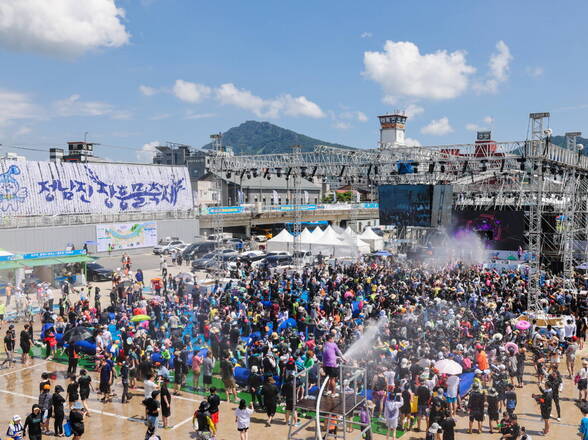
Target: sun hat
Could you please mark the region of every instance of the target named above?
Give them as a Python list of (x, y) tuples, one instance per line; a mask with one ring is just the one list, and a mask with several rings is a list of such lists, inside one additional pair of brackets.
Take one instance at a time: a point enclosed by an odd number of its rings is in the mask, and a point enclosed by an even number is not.
[(21, 417), (18, 415), (14, 415), (13, 417), (13, 421), (16, 422), (17, 422), (21, 421)]
[(434, 433), (434, 434), (438, 433), (438, 432), (441, 428), (439, 424), (438, 423), (434, 423), (430, 426), (429, 431), (429, 433)]

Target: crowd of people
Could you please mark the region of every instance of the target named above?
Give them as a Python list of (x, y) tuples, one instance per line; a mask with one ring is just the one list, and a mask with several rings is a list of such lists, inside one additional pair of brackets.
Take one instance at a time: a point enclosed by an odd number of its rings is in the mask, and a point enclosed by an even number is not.
[[(119, 276), (115, 277), (106, 307), (99, 288), (81, 288), (79, 298), (73, 301), (70, 286), (63, 287), (57, 315), (47, 303), (41, 317), (47, 357), (55, 356), (58, 336), (85, 327), (97, 353), (92, 358), (99, 375), (97, 391), (104, 403), (116, 398), (127, 403), (139, 381), (143, 383), (147, 438), (156, 438), (159, 422), (166, 429), (172, 413), (172, 397), (187, 389), (207, 395), (194, 412), (194, 426), (200, 438), (214, 437), (219, 425), (220, 383), (214, 379), (217, 366), (225, 399), (239, 403), (234, 419), (242, 440), (246, 439), (253, 411), (264, 411), (270, 427), (282, 402), (287, 424), (300, 424), (294, 401), (307, 393), (296, 374), (302, 372), (312, 386), (327, 378), (324, 399), (337, 399), (347, 391), (338, 380), (340, 363), (367, 369), (369, 399), (357, 410), (361, 420), (387, 430), (387, 437), (397, 438), (397, 430), (423, 432), (427, 439), (453, 440), (458, 417), (468, 417), (468, 432), (498, 432), (501, 439), (529, 439), (517, 416), (520, 387), (535, 387), (533, 396), (544, 424), (542, 434), (549, 435), (552, 418), (561, 419), (560, 394), (565, 382), (577, 386), (579, 403), (583, 412), (588, 390), (588, 359), (575, 371), (575, 354), (584, 347), (587, 325), (585, 296), (572, 294), (555, 278), (543, 280), (539, 302), (544, 314), (562, 317), (562, 325), (553, 325), (527, 316), (528, 282), (525, 273), (517, 270), (494, 271), (471, 265), (454, 264), (435, 268), (398, 260), (365, 258), (352, 263), (316, 264), (300, 270), (258, 269), (239, 263), (232, 280), (201, 287), (188, 274), (172, 275), (166, 263), (161, 265), (162, 276), (153, 281), (154, 290), (147, 295), (142, 271), (132, 272), (129, 258)], [(93, 387), (86, 370), (77, 371), (82, 351), (77, 344), (69, 344), (65, 350), (68, 360), (68, 382), (66, 390), (43, 379), (39, 401), (23, 424), (16, 415), (10, 429), (28, 431), (29, 437), (48, 432), (48, 418), (54, 417), (54, 433), (60, 436), (65, 402), (70, 409), (69, 423), (76, 439), (84, 433), (83, 418), (91, 415), (86, 404)], [(4, 341), (7, 365), (13, 364), (17, 337), (9, 326)], [(27, 353), (35, 342), (31, 323), (20, 335), (20, 348)], [(452, 360), (461, 367), (461, 373), (448, 374), (436, 367), (441, 360)], [(325, 436), (339, 429), (349, 429), (327, 420)], [(525, 381), (524, 372), (531, 363), (536, 379)], [(522, 317), (531, 323), (527, 330), (516, 326)], [(588, 417), (581, 431), (583, 438), (588, 440)], [(235, 375), (237, 366), (247, 371), (244, 377)], [(114, 383), (122, 386), (120, 397), (114, 393)], [(356, 344), (368, 335), (367, 344)], [(368, 440), (372, 434), (370, 428), (364, 434)]]

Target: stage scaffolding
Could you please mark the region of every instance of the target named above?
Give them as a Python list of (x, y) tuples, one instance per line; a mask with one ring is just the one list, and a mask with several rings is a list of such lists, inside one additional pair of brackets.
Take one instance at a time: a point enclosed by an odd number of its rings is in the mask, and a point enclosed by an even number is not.
[[(296, 385), (293, 391), (293, 409), (303, 416), (299, 427), (289, 423), (288, 440), (308, 440), (309, 431), (314, 426), (315, 439), (319, 440), (328, 439), (360, 440), (370, 428), (370, 424), (361, 422), (357, 416), (362, 405), (366, 404), (367, 380), (367, 374), (366, 369), (348, 365), (342, 365), (338, 367), (339, 375), (337, 379), (337, 397), (324, 395), (328, 380), (328, 376), (318, 375), (316, 384), (311, 383), (311, 371), (317, 367), (310, 367), (294, 374), (294, 378)], [(328, 428), (336, 426), (336, 433), (328, 433)]]
[[(337, 181), (342, 184), (361, 183), (370, 185), (393, 184), (449, 184), (453, 186), (454, 209), (472, 209), (489, 210), (516, 209), (524, 211), (527, 225), (530, 281), (528, 302), (530, 311), (539, 311), (538, 292), (542, 266), (542, 256), (552, 253), (561, 259), (566, 288), (575, 289), (574, 268), (588, 261), (588, 157), (581, 152), (583, 147), (575, 142), (580, 132), (566, 134), (566, 147), (560, 147), (551, 143), (551, 131), (548, 127), (550, 113), (531, 113), (529, 120), (529, 135), (526, 141), (498, 142), (493, 141), (470, 144), (401, 147), (384, 144), (375, 149), (355, 150), (318, 145), (312, 152), (302, 152), (298, 149), (291, 153), (279, 154), (233, 156), (220, 154), (210, 157), (209, 166), (216, 172), (227, 171), (239, 173), (248, 170), (256, 170), (269, 175), (285, 175), (292, 179), (296, 187), (302, 179), (317, 181)], [(292, 212), (295, 222), (301, 217), (295, 208)], [(554, 213), (558, 214), (557, 222), (550, 221)]]

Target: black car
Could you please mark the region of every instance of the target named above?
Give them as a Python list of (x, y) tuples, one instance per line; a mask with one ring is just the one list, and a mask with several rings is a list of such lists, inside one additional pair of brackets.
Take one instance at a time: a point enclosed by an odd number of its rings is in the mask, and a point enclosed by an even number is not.
[(113, 271), (105, 268), (101, 265), (97, 263), (90, 263), (86, 265), (87, 273), (87, 281), (105, 281), (112, 280)]
[(215, 250), (216, 244), (215, 242), (206, 241), (202, 242), (195, 243), (189, 246), (184, 252), (182, 256), (185, 260), (193, 260), (201, 257)]

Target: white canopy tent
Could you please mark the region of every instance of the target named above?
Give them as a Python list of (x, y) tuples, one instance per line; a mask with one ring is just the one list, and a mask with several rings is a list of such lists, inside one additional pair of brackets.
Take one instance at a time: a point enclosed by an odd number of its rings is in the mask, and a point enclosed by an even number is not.
[(293, 246), (294, 238), (285, 228), (278, 234), (266, 242), (266, 248), (268, 252), (283, 251), (291, 251)]
[(312, 230), (313, 239), (316, 240), (320, 239), (320, 236), (321, 238), (324, 232), (318, 225), (314, 230), (313, 232)]
[(359, 236), (359, 238), (369, 244), (372, 251), (376, 251), (384, 248), (384, 240), (379, 236), (370, 228), (366, 228), (364, 232)]
[(344, 246), (336, 248), (335, 256), (352, 256), (356, 257), (360, 255), (366, 254), (370, 252), (370, 245), (364, 241), (359, 238), (356, 234), (354, 237), (347, 236), (343, 242)]
[(301, 233), (299, 238), (300, 242), (300, 249), (304, 251), (308, 251), (312, 249), (312, 246), (316, 241), (313, 235), (308, 229), (309, 228), (305, 228)]

